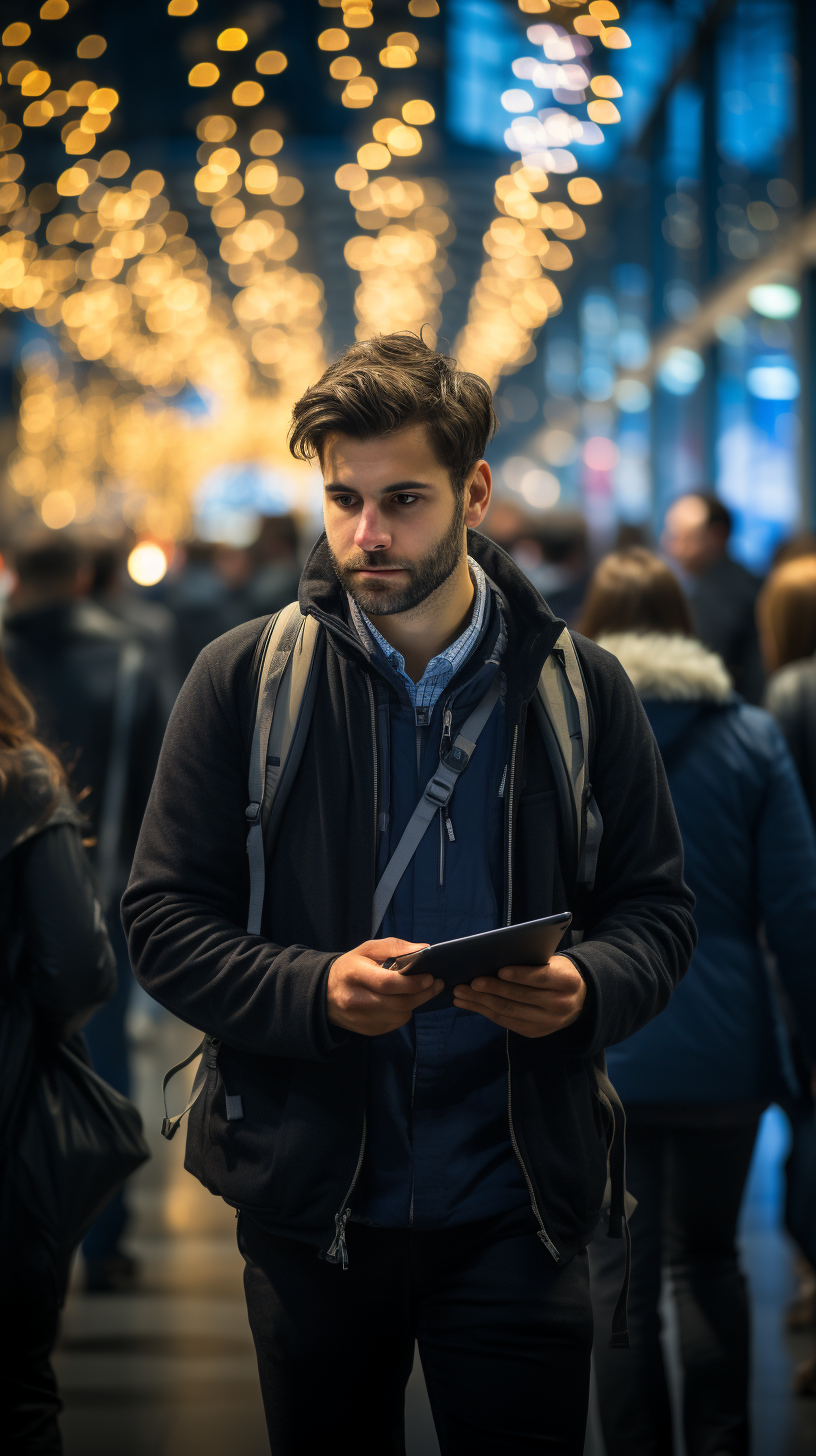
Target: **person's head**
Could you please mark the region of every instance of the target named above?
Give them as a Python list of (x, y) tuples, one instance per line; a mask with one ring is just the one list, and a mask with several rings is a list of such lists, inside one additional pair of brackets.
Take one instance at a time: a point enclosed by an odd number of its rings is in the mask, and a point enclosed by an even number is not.
[(707, 491), (698, 491), (679, 496), (669, 507), (666, 513), (661, 541), (664, 551), (681, 569), (690, 575), (700, 575), (724, 557), (732, 527), (731, 513), (717, 496)]
[(491, 472), (482, 455), (495, 424), (490, 388), (480, 377), (456, 369), (454, 362), (409, 333), (380, 336), (349, 348), (296, 403), (289, 446), (296, 459), (318, 459), (324, 477), (324, 520), (328, 544), (337, 577), (364, 610), (380, 616), (408, 611), (423, 602), (452, 575), (466, 551), (466, 528), (480, 525), (490, 500)]
[(797, 557), (778, 566), (769, 575), (758, 597), (757, 616), (763, 660), (768, 673), (788, 663), (810, 657), (816, 652), (816, 555)]
[(579, 628), (580, 633), (593, 639), (616, 633), (656, 633), (693, 637), (695, 633), (687, 601), (673, 572), (658, 556), (642, 547), (631, 547), (608, 555), (600, 562), (591, 579)]
[(15, 608), (35, 607), (72, 599), (85, 594), (91, 588), (94, 572), (87, 553), (77, 539), (68, 533), (47, 531), (47, 534), (36, 534), (18, 541), (12, 552), (17, 583), (12, 594), (12, 602)]
[(299, 544), (297, 524), (293, 514), (287, 514), (263, 516), (260, 534), (254, 546), (254, 555), (257, 561), (263, 564), (296, 561)]
[(9, 787), (24, 786), (28, 765), (26, 750), (35, 750), (47, 774), (54, 793), (65, 778), (62, 766), (54, 754), (36, 739), (36, 715), (23, 689), (10, 669), (4, 653), (0, 648), (0, 793), (4, 794)]

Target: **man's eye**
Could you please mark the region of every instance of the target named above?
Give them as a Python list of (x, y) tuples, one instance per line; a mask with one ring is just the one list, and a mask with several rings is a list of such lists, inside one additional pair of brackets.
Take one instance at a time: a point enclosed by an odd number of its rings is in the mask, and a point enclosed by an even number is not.
[(415, 503), (419, 498), (417, 495), (408, 493), (400, 493), (392, 497), (393, 501), (401, 505), (409, 505)]
[(354, 497), (350, 495), (334, 495), (332, 498), (337, 505), (344, 506), (351, 506), (354, 502)]

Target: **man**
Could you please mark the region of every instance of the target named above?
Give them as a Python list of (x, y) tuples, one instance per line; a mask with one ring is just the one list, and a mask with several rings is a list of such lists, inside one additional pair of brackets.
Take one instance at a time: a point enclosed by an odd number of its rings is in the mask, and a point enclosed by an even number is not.
[(750, 703), (760, 703), (764, 681), (755, 616), (756, 599), (761, 583), (744, 567), (728, 555), (727, 547), (732, 528), (732, 518), (729, 510), (713, 493), (698, 491), (678, 497), (667, 510), (661, 544), (668, 557), (678, 566), (688, 593), (697, 632), (703, 642), (723, 658), (741, 695)]
[[(323, 646), (310, 731), (269, 852), (263, 935), (247, 936), (246, 785), (262, 620), (239, 628), (205, 650), (184, 687), (169, 727), (123, 910), (133, 964), (144, 987), (182, 1018), (222, 1039), (188, 1138), (187, 1167), (239, 1209), (239, 1240), (272, 1449), (277, 1456), (319, 1449), (383, 1456), (404, 1451), (404, 1393), (417, 1337), (442, 1452), (504, 1455), (540, 1447), (576, 1456), (583, 1450), (592, 1334), (585, 1247), (599, 1219), (607, 1173), (606, 1120), (590, 1059), (659, 1012), (687, 965), (694, 937), (678, 832), (657, 750), (636, 696), (615, 660), (586, 641), (578, 644), (593, 721), (592, 784), (605, 823), (594, 892), (583, 900), (575, 891), (575, 867), (561, 851), (554, 774), (529, 703), (561, 625), (503, 551), (478, 534), (492, 486), (483, 452), (494, 420), (488, 386), (407, 334), (355, 344), (295, 406), (292, 451), (321, 461), (326, 529), (302, 573), (300, 607), (319, 621)], [(457, 989), (451, 1007), (427, 974), (401, 975), (382, 963), (409, 948), (543, 916), (569, 906), (582, 916), (584, 943), (538, 967), (514, 967)], [(448, 808), (429, 829), (397, 888), (376, 940), (369, 939), (374, 888), (449, 740), (484, 697), (499, 670), (502, 690)]]
[[(117, 908), (128, 873), (159, 753), (168, 711), (150, 656), (133, 648), (134, 631), (88, 597), (95, 578), (91, 554), (71, 533), (48, 531), (21, 539), (12, 553), (17, 580), (3, 622), (3, 645), (12, 668), (34, 703), (44, 739), (62, 758), (88, 824), (88, 835), (95, 845), (92, 856), (118, 966), (117, 992), (86, 1026), (86, 1035), (96, 1071), (125, 1096), (130, 1088), (125, 1020), (133, 983)], [(87, 1288), (104, 1293), (132, 1281), (136, 1266), (121, 1246), (128, 1214), (124, 1195), (117, 1193), (83, 1242)]]

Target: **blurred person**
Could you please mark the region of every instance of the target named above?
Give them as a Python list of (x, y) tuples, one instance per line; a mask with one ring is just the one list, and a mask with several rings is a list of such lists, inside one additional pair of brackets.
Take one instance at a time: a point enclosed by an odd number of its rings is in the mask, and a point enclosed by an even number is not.
[[(185, 680), (200, 652), (212, 641), (237, 625), (245, 618), (234, 579), (227, 579), (230, 570), (225, 561), (218, 561), (218, 549), (215, 543), (194, 540), (184, 543), (179, 555), (184, 557), (181, 569), (173, 574), (164, 593), (164, 602), (176, 621), (176, 676), (181, 683)], [(240, 587), (244, 585), (248, 575), (243, 557), (239, 563), (230, 560), (230, 568), (240, 564)]]
[(58, 1456), (62, 1449), (57, 1421), (61, 1405), (50, 1360), (69, 1273), (68, 1262), (54, 1250), (47, 1231), (7, 1170), (10, 1155), (20, 1134), (21, 1099), (30, 1098), (27, 1058), (18, 1042), (21, 1026), (15, 1014), (20, 993), (32, 1003), (36, 1033), (44, 1043), (65, 1038), (83, 1056), (80, 1028), (96, 1008), (113, 996), (117, 972), (81, 838), (83, 821), (67, 788), (60, 761), (35, 737), (35, 715), (0, 651), (0, 923), (4, 953), (0, 976), (0, 1098), (3, 1114), (0, 1135), (0, 1233), (3, 1255), (0, 1265), (0, 1444), (11, 1456), (35, 1453)]
[(770, 573), (758, 597), (757, 614), (760, 642), (765, 669), (768, 675), (764, 703), (781, 727), (798, 770), (813, 817), (816, 822), (816, 553), (788, 558)]
[(580, 512), (547, 512), (538, 523), (536, 537), (541, 549), (541, 566), (529, 574), (531, 579), (554, 613), (572, 626), (576, 624), (586, 592), (590, 574), (588, 533), (586, 521)]
[[(784, 1087), (777, 1036), (778, 1020), (757, 931), (761, 921), (811, 1061), (816, 1060), (816, 839), (793, 763), (774, 719), (737, 698), (722, 660), (695, 638), (689, 608), (673, 573), (658, 557), (641, 548), (607, 556), (593, 576), (581, 627), (618, 659), (641, 697), (665, 764), (683, 839), (686, 877), (696, 896), (697, 947), (687, 974), (662, 1017), (607, 1051), (609, 1073), (627, 1110), (627, 1185), (639, 1204), (633, 1219), (632, 1273), (629, 1298), (631, 1350), (625, 1354), (597, 1344), (595, 1354), (601, 1420), (607, 1456), (670, 1456), (674, 1449), (669, 1394), (661, 1347), (659, 1306), (663, 1265), (670, 1273), (678, 1321), (683, 1380), (683, 1419), (687, 1456), (743, 1456), (748, 1451), (749, 1309), (735, 1244), (738, 1214), (761, 1113)], [(613, 1295), (618, 1261), (601, 1239), (590, 1248), (595, 1316), (601, 1324)]]
[(816, 534), (811, 531), (800, 531), (782, 540), (777, 546), (772, 555), (771, 563), (774, 568), (782, 565), (787, 562), (803, 556), (816, 556)]
[[(776, 555), (776, 563), (760, 593), (756, 607), (763, 661), (768, 675), (764, 703), (781, 728), (797, 768), (812, 816), (816, 822), (816, 537), (806, 534), (785, 544)], [(816, 1257), (816, 1128), (815, 1124), (816, 1080), (811, 1077), (794, 1028), (793, 1064), (795, 1091), (783, 1104), (791, 1124), (791, 1145), (787, 1161), (786, 1223), (803, 1256), (799, 1272), (800, 1292), (788, 1312), (788, 1327), (816, 1329), (816, 1303), (813, 1296), (813, 1262)], [(816, 1358), (809, 1358), (797, 1370), (793, 1386), (799, 1393), (816, 1394)]]
[(125, 535), (113, 540), (101, 537), (89, 543), (93, 578), (89, 594), (93, 600), (124, 623), (147, 650), (154, 665), (168, 718), (180, 685), (175, 664), (175, 646), (176, 624), (172, 612), (159, 601), (150, 600), (130, 581), (127, 570), (127, 558), (134, 539)]
[(298, 528), (294, 516), (290, 514), (263, 517), (260, 535), (253, 549), (256, 569), (246, 586), (247, 608), (247, 619), (279, 611), (297, 597), (300, 577)]
[[(153, 664), (128, 624), (118, 619), (88, 596), (93, 582), (92, 558), (81, 542), (70, 534), (50, 532), (20, 540), (13, 552), (16, 580), (3, 621), (3, 643), (10, 665), (34, 704), (43, 737), (68, 767), (69, 781), (81, 802), (95, 846), (92, 855), (119, 971), (117, 993), (89, 1024), (86, 1035), (96, 1071), (126, 1097), (130, 1087), (125, 1021), (133, 982), (117, 906), (125, 886), (166, 723), (166, 706)], [(117, 1195), (84, 1242), (88, 1287), (102, 1291), (133, 1275), (134, 1266), (121, 1245), (127, 1217), (124, 1194)]]
[[(325, 529), (300, 578), (299, 605), (320, 624), (312, 719), (268, 854), (261, 934), (246, 933), (249, 892), (245, 802), (263, 620), (240, 628), (206, 650), (181, 692), (166, 738), (123, 909), (134, 968), (143, 986), (166, 1006), (219, 1040), (188, 1130), (187, 1167), (239, 1210), (238, 1235), (271, 1445), (277, 1456), (320, 1448), (371, 1456), (404, 1451), (404, 1397), (417, 1338), (442, 1451), (499, 1456), (540, 1446), (571, 1456), (583, 1452), (592, 1325), (585, 1246), (601, 1216), (610, 1132), (598, 1093), (599, 1049), (643, 1024), (664, 1006), (692, 951), (691, 896), (682, 882), (680, 841), (659, 758), (637, 697), (614, 658), (576, 639), (595, 731), (591, 778), (604, 824), (593, 890), (579, 893), (571, 818), (559, 834), (554, 770), (531, 698), (562, 626), (505, 553), (478, 533), (492, 487), (483, 451), (494, 419), (489, 387), (406, 333), (354, 345), (296, 404), (290, 448), (323, 468)], [(383, 968), (390, 956), (430, 943), (540, 916), (572, 905), (586, 935), (539, 967), (508, 967), (435, 1003), (441, 983)], [(439, 809), (372, 931), (373, 891), (415, 811), (477, 704), (485, 708), (480, 737), (444, 817)]]
[(689, 597), (695, 630), (701, 641), (723, 659), (738, 691), (749, 703), (760, 703), (764, 681), (755, 620), (755, 604), (761, 581), (728, 554), (728, 543), (732, 529), (732, 514), (716, 495), (707, 491), (693, 491), (675, 499), (666, 512), (661, 543), (664, 552), (677, 566)]
[(484, 521), (484, 534), (504, 549), (508, 554), (512, 554), (513, 548), (518, 540), (529, 538), (532, 533), (532, 525), (529, 513), (523, 509), (516, 502), (505, 497), (492, 500)]

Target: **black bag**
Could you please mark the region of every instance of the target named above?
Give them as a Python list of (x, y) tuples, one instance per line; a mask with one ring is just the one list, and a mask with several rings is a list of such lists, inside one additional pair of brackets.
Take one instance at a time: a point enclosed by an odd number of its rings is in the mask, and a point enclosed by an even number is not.
[(8, 955), (0, 983), (0, 1095), (2, 1176), (18, 1203), (42, 1232), (56, 1260), (66, 1262), (114, 1193), (150, 1155), (137, 1108), (93, 1071), (80, 1033), (60, 1040), (40, 1025), (24, 975), (9, 975)]
[(40, 1038), (36, 1032), (33, 1073), (8, 1150), (7, 1175), (11, 1177), (17, 1197), (46, 1237), (57, 1258), (69, 1256), (88, 1231), (113, 1194), (150, 1155), (137, 1108), (97, 1075), (85, 1058), (82, 1038), (49, 1042)]
[[(29, 982), (24, 926), (11, 927), (0, 949), (0, 1173), (4, 1191), (41, 1232), (56, 1259), (66, 1262), (108, 1201), (132, 1172), (150, 1157), (137, 1108), (93, 1072), (81, 1033), (61, 1036), (39, 1015)], [(65, 792), (55, 799), (52, 783), (37, 754), (32, 752), (25, 779), (26, 792), (17, 806), (4, 801), (0, 832), (0, 864), (5, 869), (10, 852), (45, 829), (64, 822), (82, 827), (74, 804)]]

